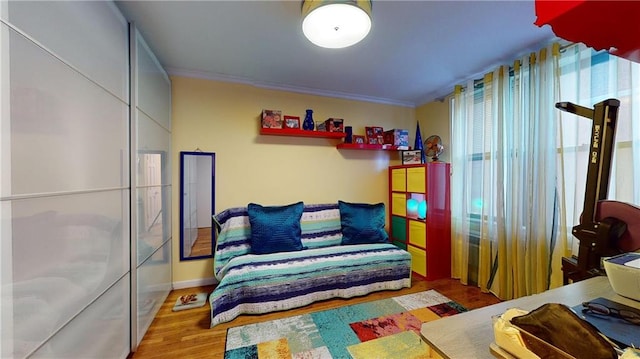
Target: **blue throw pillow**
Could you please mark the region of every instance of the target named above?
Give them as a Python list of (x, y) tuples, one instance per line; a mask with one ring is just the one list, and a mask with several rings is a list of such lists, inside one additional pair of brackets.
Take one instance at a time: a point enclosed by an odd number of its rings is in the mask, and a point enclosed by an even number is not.
[(248, 206), (248, 213), (251, 229), (251, 250), (253, 254), (265, 254), (278, 252), (297, 251), (302, 250), (300, 221), (304, 207), (303, 201), (294, 204), (283, 206), (262, 206), (251, 202)]
[(378, 243), (388, 242), (389, 237), (385, 229), (385, 208), (384, 203), (373, 204), (357, 203), (351, 203), (338, 201), (341, 220), (342, 236), (342, 245), (355, 244)]

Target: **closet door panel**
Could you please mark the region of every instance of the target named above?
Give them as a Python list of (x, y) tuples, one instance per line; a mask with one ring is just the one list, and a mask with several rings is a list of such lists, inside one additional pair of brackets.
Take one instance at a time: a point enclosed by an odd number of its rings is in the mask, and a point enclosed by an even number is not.
[(163, 127), (167, 129), (171, 129), (171, 84), (168, 76), (139, 33), (136, 33), (138, 60), (138, 108), (156, 121)]
[(144, 261), (167, 241), (171, 235), (171, 218), (169, 210), (171, 203), (171, 187), (167, 186), (149, 186), (136, 189), (137, 197), (138, 212), (137, 241), (137, 253), (138, 259), (137, 264), (139, 265)]
[(137, 161), (138, 170), (136, 191), (138, 204), (138, 220), (137, 235), (138, 264), (142, 263), (150, 254), (161, 246), (170, 237), (170, 220), (167, 216), (170, 211), (170, 196), (165, 189), (171, 176), (171, 169), (169, 157), (171, 152), (170, 143), (170, 132), (159, 125), (144, 113), (136, 110), (138, 121), (138, 134), (145, 134), (139, 135)]
[(137, 279), (137, 293), (138, 301), (137, 305), (138, 323), (138, 344), (139, 344), (152, 321), (157, 311), (163, 303), (171, 289), (171, 242), (167, 242), (160, 248), (147, 260), (137, 268), (138, 281)]
[(129, 94), (128, 63), (128, 24), (115, 5), (109, 1), (8, 1), (8, 21), (58, 56), (68, 62), (93, 81), (104, 87), (122, 101), (128, 103)]
[(158, 310), (171, 290), (171, 184), (172, 172), (171, 159), (172, 155), (171, 140), (171, 86), (169, 78), (137, 30), (131, 26), (132, 50), (131, 56), (133, 93), (131, 105), (133, 112), (132, 125), (135, 131), (132, 147), (137, 158), (144, 156), (160, 159), (160, 166), (147, 166), (143, 171), (137, 170), (134, 183), (137, 199), (143, 198), (144, 205), (137, 205), (134, 215), (137, 226), (136, 238), (131, 238), (138, 253), (137, 266), (133, 280), (136, 290), (133, 294), (132, 313), (135, 325), (132, 329), (132, 349), (139, 344)]
[(112, 2), (80, 1), (5, 1), (0, 4), (1, 69), (0, 166), (3, 170), (0, 185), (0, 217), (2, 241), (2, 277), (0, 289), (2, 296), (2, 357), (47, 357), (68, 358), (127, 357), (130, 347), (131, 271), (131, 198), (130, 167), (128, 25)]
[(31, 358), (126, 358), (129, 353), (129, 334), (128, 329), (130, 324), (129, 307), (130, 294), (129, 285), (129, 275), (126, 275), (95, 302), (76, 317), (34, 354)]
[(13, 327), (16, 343), (21, 343), (23, 350), (32, 350), (69, 320), (128, 272), (129, 260), (128, 238), (124, 236), (129, 232), (128, 215), (128, 190), (118, 190), (72, 195), (33, 198), (10, 201), (10, 210), (1, 213), (11, 213), (11, 218), (1, 218), (2, 222), (11, 224), (12, 244)]
[(40, 48), (17, 33), (3, 25), (2, 31), (10, 31), (11, 50), (10, 87), (11, 174), (12, 178), (11, 193), (7, 193), (4, 185), (2, 196), (41, 193), (88, 190), (98, 188), (110, 188), (127, 186), (129, 177), (126, 154), (128, 145), (127, 130), (128, 108), (126, 104)]
[(136, 113), (138, 121), (138, 148), (139, 154), (152, 152), (154, 153), (163, 152), (165, 155), (161, 170), (162, 170), (161, 176), (154, 178), (151, 183), (148, 177), (142, 176), (138, 176), (138, 185), (154, 185), (169, 184), (171, 177), (171, 162), (169, 159), (171, 152), (171, 132), (165, 128), (161, 126), (151, 118), (137, 109)]

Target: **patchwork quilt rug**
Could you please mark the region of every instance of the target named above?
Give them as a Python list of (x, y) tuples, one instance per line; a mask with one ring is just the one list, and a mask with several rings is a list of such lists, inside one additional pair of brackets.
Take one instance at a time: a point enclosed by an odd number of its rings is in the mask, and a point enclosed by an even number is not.
[(248, 358), (401, 358), (415, 358), (426, 357), (428, 348), (419, 335), (422, 323), (467, 311), (465, 308), (434, 290), (430, 290), (397, 297), (342, 307), (334, 309), (232, 328), (228, 329), (225, 353), (225, 359)]

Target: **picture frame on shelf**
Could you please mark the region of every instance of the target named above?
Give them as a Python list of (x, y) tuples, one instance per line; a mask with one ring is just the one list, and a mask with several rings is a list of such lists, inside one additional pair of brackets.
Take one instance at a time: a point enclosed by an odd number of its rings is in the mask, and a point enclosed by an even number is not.
[(281, 129), (283, 128), (283, 124), (282, 111), (278, 110), (271, 110), (263, 109), (261, 122), (262, 128), (276, 128)]
[(374, 126), (370, 126), (372, 127), (366, 126), (365, 129), (366, 139), (366, 143), (369, 144), (375, 145), (380, 144), (380, 145), (384, 144), (384, 131), (382, 127)]
[(353, 135), (352, 137), (354, 145), (355, 144), (365, 144), (365, 136), (359, 135)]
[(325, 121), (325, 130), (331, 132), (344, 132), (344, 121), (343, 119), (335, 118), (330, 118)]
[(401, 151), (402, 160), (402, 164), (404, 165), (411, 164), (422, 164), (422, 150), (403, 150), (405, 151)]
[(284, 128), (295, 129), (299, 129), (300, 127), (300, 117), (296, 116), (292, 116), (286, 115), (284, 117)]
[(379, 145), (383, 144), (379, 141), (379, 139), (375, 137), (368, 137), (366, 138), (367, 142), (365, 143), (372, 145)]

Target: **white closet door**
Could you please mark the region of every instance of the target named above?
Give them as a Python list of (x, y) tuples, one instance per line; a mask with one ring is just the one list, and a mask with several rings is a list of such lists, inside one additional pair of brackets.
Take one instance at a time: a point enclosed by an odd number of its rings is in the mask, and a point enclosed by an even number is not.
[(63, 59), (85, 76), (125, 102), (129, 103), (128, 27), (127, 22), (113, 2), (107, 1), (17, 1), (8, 1), (7, 17), (10, 23), (19, 28), (55, 55)]
[[(132, 283), (137, 292), (132, 293), (133, 307), (135, 315), (132, 319), (132, 351), (139, 344), (157, 312), (171, 290), (171, 169), (171, 83), (168, 76), (153, 53), (133, 25), (131, 29), (131, 47), (132, 81), (134, 85), (132, 101), (132, 130), (135, 135), (131, 145), (134, 150), (133, 157), (138, 164), (143, 163), (146, 167), (142, 169), (138, 168), (135, 175), (135, 196), (141, 203), (134, 214), (137, 226), (133, 243), (138, 258), (131, 263), (136, 267)], [(146, 161), (139, 160), (146, 157)]]
[(112, 3), (62, 1), (50, 2), (2, 1), (0, 15), (7, 24), (0, 25), (0, 68), (2, 79), (0, 90), (0, 143), (0, 167), (2, 171), (0, 190), (1, 241), (2, 341), (0, 357), (22, 358), (27, 357), (125, 357), (130, 349), (129, 235), (130, 203), (128, 124), (128, 26)]

